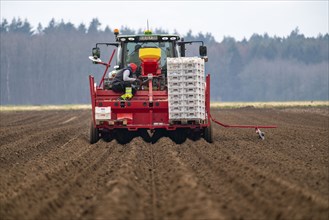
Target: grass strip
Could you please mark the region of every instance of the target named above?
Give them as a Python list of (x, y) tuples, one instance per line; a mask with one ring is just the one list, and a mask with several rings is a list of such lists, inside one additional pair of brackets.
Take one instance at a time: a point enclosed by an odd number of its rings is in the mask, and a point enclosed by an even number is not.
[[(229, 109), (249, 107), (258, 108), (275, 108), (298, 107), (329, 107), (329, 101), (290, 101), (288, 102), (211, 102), (211, 108), (223, 108)], [(82, 110), (87, 109), (85, 110), (91, 109), (91, 105), (86, 104), (80, 105), (82, 104), (72, 104), (68, 105), (0, 105), (0, 112), (15, 111), (34, 111), (57, 110)]]
[(298, 107), (329, 107), (329, 101), (289, 101), (287, 102), (211, 102), (211, 107), (214, 108), (229, 108), (227, 109), (234, 108), (252, 107), (255, 108), (277, 108)]

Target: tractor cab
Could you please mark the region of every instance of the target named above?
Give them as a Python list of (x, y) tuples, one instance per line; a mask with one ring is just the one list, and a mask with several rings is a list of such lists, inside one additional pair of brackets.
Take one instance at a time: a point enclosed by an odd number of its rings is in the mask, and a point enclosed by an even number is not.
[(167, 64), (166, 62), (168, 57), (179, 57), (180, 55), (178, 46), (177, 42), (180, 38), (176, 35), (153, 35), (149, 33), (144, 35), (120, 35), (115, 38), (118, 43), (117, 61), (117, 68), (120, 69), (124, 68), (129, 63), (135, 63), (139, 67), (137, 73), (137, 74), (146, 75), (150, 74), (157, 75), (166, 74), (166, 68)]
[(99, 45), (113, 46), (117, 46), (116, 57), (116, 64), (114, 67), (115, 70), (110, 73), (108, 77), (105, 75), (104, 88), (111, 88), (109, 86), (111, 79), (116, 73), (118, 71), (126, 67), (130, 63), (135, 63), (138, 67), (136, 73), (137, 76), (142, 77), (150, 77), (150, 75), (159, 78), (155, 82), (161, 81), (160, 84), (164, 85), (167, 74), (167, 58), (172, 58), (185, 57), (185, 44), (201, 43), (199, 50), (200, 57), (207, 61), (207, 50), (202, 41), (185, 41), (177, 35), (173, 34), (154, 34), (150, 31), (145, 31), (144, 34), (132, 35), (120, 35), (118, 29), (114, 30), (116, 43), (97, 43), (95, 48), (93, 48), (91, 60), (95, 63), (100, 63), (100, 50)]

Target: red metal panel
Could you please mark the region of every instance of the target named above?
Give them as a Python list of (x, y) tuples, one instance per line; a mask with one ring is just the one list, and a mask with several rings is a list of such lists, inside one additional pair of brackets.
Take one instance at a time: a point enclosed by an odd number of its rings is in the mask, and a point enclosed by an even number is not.
[(160, 59), (155, 59), (149, 58), (151, 59), (146, 59), (142, 60), (141, 66), (142, 68), (142, 75), (144, 76), (148, 76), (146, 75), (151, 74), (156, 75), (161, 74), (161, 70), (160, 72), (158, 61)]

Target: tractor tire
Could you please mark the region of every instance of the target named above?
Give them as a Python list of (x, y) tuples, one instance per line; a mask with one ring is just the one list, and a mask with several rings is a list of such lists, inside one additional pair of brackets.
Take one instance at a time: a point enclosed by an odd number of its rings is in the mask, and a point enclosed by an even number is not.
[(129, 131), (126, 129), (115, 129), (115, 138), (118, 143), (122, 145), (128, 144), (134, 137), (134, 133), (130, 131)]
[(207, 126), (204, 130), (204, 132), (203, 136), (205, 140), (209, 143), (213, 143), (213, 134), (211, 122), (208, 128)]
[(188, 138), (193, 141), (196, 141), (200, 139), (201, 137), (201, 132), (199, 131), (190, 131)]
[(185, 129), (176, 129), (175, 131), (171, 131), (170, 136), (170, 137), (172, 140), (173, 141), (177, 144), (181, 144), (185, 142), (187, 138), (187, 130)]
[(169, 136), (168, 135), (167, 131), (163, 130), (165, 129), (156, 129), (151, 138), (151, 143), (154, 144), (160, 139), (163, 137)]
[(92, 119), (90, 129), (90, 144), (94, 144), (98, 142), (99, 138), (99, 129), (94, 127), (94, 124)]
[(111, 131), (106, 131), (102, 130), (104, 131), (100, 132), (100, 137), (106, 142), (111, 142), (114, 138), (113, 132)]

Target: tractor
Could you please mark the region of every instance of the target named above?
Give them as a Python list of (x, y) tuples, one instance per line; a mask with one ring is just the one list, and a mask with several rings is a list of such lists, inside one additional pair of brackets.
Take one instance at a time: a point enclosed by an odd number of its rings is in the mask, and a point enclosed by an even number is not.
[[(129, 143), (134, 137), (139, 136), (145, 141), (155, 143), (159, 138), (166, 136), (176, 143), (181, 144), (188, 138), (195, 140), (203, 138), (209, 143), (213, 143), (212, 121), (225, 127), (231, 127), (212, 118), (210, 112), (210, 75), (205, 73), (205, 64), (208, 60), (207, 49), (203, 41), (186, 41), (175, 34), (154, 34), (150, 31), (145, 31), (144, 34), (130, 35), (119, 34), (119, 29), (114, 29), (115, 42), (105, 43), (96, 43), (89, 58), (94, 64), (105, 65), (105, 70), (98, 86), (93, 76), (89, 75), (90, 92), (91, 96), (92, 116), (90, 127), (90, 143), (94, 144), (101, 138), (108, 140), (116, 139), (121, 144)], [(114, 92), (111, 87), (112, 80), (119, 71), (126, 67), (130, 63), (134, 63), (138, 66), (135, 77), (139, 79), (133, 86), (136, 92), (131, 99), (120, 100), (121, 93)], [(199, 44), (199, 57), (185, 57), (186, 45)], [(113, 46), (113, 51), (108, 62), (103, 62), (100, 57), (102, 46)], [(260, 137), (265, 136), (258, 128), (271, 128), (275, 126), (241, 126), (249, 128), (255, 128)], [(116, 63), (110, 72), (109, 68), (116, 53)]]

